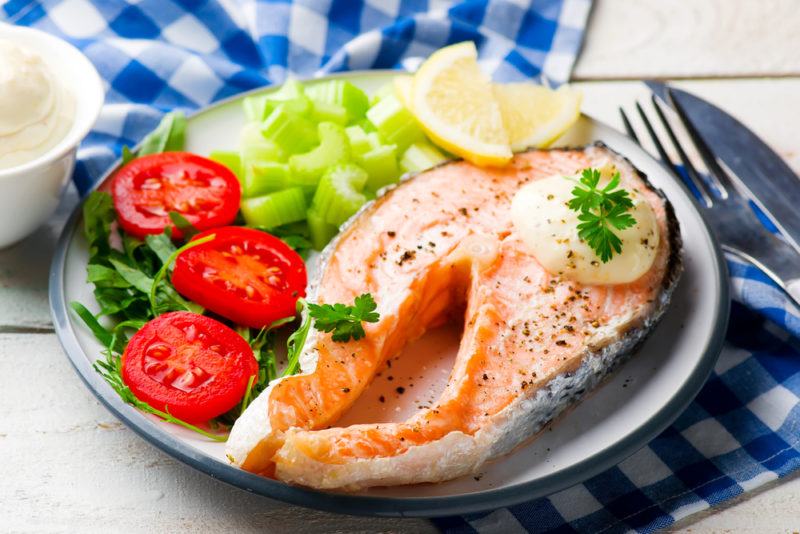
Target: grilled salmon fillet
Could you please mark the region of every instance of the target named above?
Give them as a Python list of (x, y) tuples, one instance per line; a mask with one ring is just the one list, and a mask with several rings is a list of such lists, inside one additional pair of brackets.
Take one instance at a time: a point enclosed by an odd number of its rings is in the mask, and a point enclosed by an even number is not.
[[(451, 162), (409, 178), (360, 211), (324, 251), (320, 273), (310, 289), (311, 300), (323, 303), (348, 302), (368, 291), (378, 303), (379, 322), (365, 325), (365, 338), (338, 344), (328, 334), (312, 331), (301, 355), (302, 374), (275, 381), (253, 402), (232, 429), (227, 450), (229, 459), (243, 469), (314, 488), (356, 489), (372, 486), (442, 481), (474, 472), (489, 460), (512, 450), (596, 385), (643, 341), (664, 313), (681, 271), (681, 242), (678, 224), (670, 204), (628, 161), (600, 144), (578, 149), (535, 150), (516, 155), (508, 166), (498, 169), (480, 168), (465, 162)], [(632, 283), (616, 285), (584, 285), (547, 272), (523, 244), (510, 219), (510, 203), (516, 191), (526, 183), (556, 174), (573, 175), (586, 167), (599, 167), (611, 163), (621, 172), (621, 186), (644, 197), (656, 215), (660, 236), (656, 259), (648, 272)], [(405, 422), (333, 426), (364, 390), (387, 359), (397, 354), (410, 341), (448, 320), (464, 320), (463, 334), (453, 369), (440, 399)]]

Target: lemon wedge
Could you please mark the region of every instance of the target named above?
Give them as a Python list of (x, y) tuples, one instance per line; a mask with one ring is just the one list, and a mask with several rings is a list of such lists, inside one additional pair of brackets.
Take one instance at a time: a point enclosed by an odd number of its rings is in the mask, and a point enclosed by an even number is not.
[(503, 165), (512, 158), (508, 135), (504, 126), (500, 108), (494, 97), (491, 83), (488, 77), (480, 71), (477, 62), (477, 51), (473, 42), (464, 42), (443, 48), (432, 54), (421, 66), (413, 78), (410, 108), (421, 125), (432, 140), (445, 149), (478, 165)]
[(505, 128), (508, 134), (511, 149), (517, 151), (532, 147), (543, 148), (548, 146), (565, 132), (579, 118), (582, 96), (580, 92), (565, 85), (554, 91), (545, 87), (528, 83), (512, 83), (493, 85), (495, 99), (499, 106)]

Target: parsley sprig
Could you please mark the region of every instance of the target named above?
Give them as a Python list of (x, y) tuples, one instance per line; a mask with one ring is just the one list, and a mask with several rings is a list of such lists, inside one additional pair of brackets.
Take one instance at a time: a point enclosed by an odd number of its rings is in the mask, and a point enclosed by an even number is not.
[(620, 173), (616, 172), (605, 187), (598, 188), (602, 172), (598, 169), (588, 168), (583, 170), (579, 180), (572, 192), (573, 196), (568, 203), (569, 208), (579, 213), (578, 235), (590, 246), (603, 263), (609, 262), (614, 253), (620, 254), (622, 250), (622, 241), (614, 230), (623, 230), (633, 226), (637, 222), (629, 212), (634, 206), (627, 190), (619, 186), (620, 182)]
[(366, 336), (361, 322), (377, 322), (379, 318), (379, 313), (375, 311), (378, 307), (371, 294), (365, 293), (355, 298), (353, 305), (349, 306), (341, 303), (332, 304), (308, 304), (309, 316), (314, 319), (314, 327), (318, 330), (325, 332), (332, 332), (332, 340), (339, 342), (345, 342), (351, 339), (357, 340)]

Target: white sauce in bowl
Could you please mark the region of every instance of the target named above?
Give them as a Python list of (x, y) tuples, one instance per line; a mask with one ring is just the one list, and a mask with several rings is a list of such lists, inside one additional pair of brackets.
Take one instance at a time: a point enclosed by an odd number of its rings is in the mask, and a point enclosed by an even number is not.
[(70, 130), (75, 116), (75, 98), (56, 77), (52, 70), (41, 56), (29, 48), (5, 39), (0, 39), (0, 169), (8, 169), (33, 160), (47, 152), (62, 140)]

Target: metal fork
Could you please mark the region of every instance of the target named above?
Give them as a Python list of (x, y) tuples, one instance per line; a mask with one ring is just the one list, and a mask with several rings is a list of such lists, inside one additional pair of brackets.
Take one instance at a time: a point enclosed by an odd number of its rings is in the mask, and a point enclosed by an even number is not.
[[(707, 212), (706, 219), (714, 231), (723, 249), (752, 263), (758, 267), (781, 287), (800, 309), (800, 255), (791, 245), (764, 227), (751, 208), (749, 200), (737, 185), (737, 178), (731, 176), (722, 166), (687, 118), (685, 111), (668, 91), (675, 113), (708, 171), (707, 180), (697, 169), (681, 143), (656, 96), (651, 94), (651, 101), (657, 118), (664, 128), (692, 185), (700, 197), (695, 199), (698, 205)], [(642, 105), (636, 101), (636, 109), (663, 163), (679, 181), (683, 181), (678, 165), (669, 156)], [(624, 109), (620, 107), (623, 123), (630, 138), (641, 144)]]

